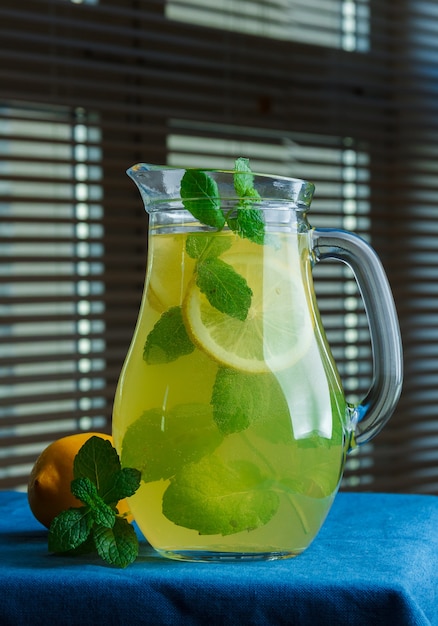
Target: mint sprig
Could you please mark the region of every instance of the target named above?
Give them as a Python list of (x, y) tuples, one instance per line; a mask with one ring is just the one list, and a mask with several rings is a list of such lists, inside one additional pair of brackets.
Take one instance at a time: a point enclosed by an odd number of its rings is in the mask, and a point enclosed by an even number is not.
[(141, 474), (136, 468), (122, 468), (116, 451), (108, 440), (93, 435), (79, 450), (74, 461), (74, 479), (71, 484), (72, 494), (84, 504), (80, 507), (71, 508), (61, 513), (53, 520), (49, 530), (48, 541), (49, 551), (55, 553), (75, 553), (94, 548), (103, 560), (113, 566), (124, 568), (135, 560), (138, 554), (138, 540), (134, 529), (124, 517), (118, 514), (117, 503), (123, 498), (132, 496), (140, 486)]
[[(265, 244), (265, 226), (262, 211), (252, 205), (260, 200), (260, 196), (254, 185), (254, 176), (251, 170), (248, 159), (241, 157), (236, 160), (233, 182), (238, 199), (235, 207), (225, 213), (222, 207), (218, 186), (214, 178), (202, 170), (186, 170), (181, 180), (181, 196), (184, 207), (202, 224), (215, 228), (217, 232), (208, 233), (202, 232), (188, 235), (186, 242), (186, 252), (190, 258), (196, 259), (194, 279), (199, 289), (206, 297), (212, 307), (229, 316), (244, 321), (250, 308), (252, 299), (252, 291), (244, 277), (235, 271), (233, 267), (218, 257), (231, 247), (233, 238), (221, 232), (226, 224), (233, 232), (258, 244)], [(157, 365), (169, 363), (183, 356), (191, 354), (195, 348), (185, 328), (181, 306), (174, 306), (164, 312), (149, 333), (144, 345), (143, 360), (150, 365)]]
[(254, 188), (254, 177), (247, 158), (239, 157), (235, 162), (233, 181), (235, 191), (238, 197), (238, 201), (235, 208), (225, 213), (222, 208), (218, 185), (215, 180), (204, 171), (195, 169), (186, 171), (181, 180), (181, 196), (184, 207), (197, 219), (203, 224), (222, 230), (225, 224), (240, 236), (259, 244), (265, 243), (265, 225), (262, 211), (256, 205), (261, 199), (259, 192)]
[[(181, 194), (184, 206), (202, 223), (216, 226), (220, 231), (228, 223), (229, 228), (240, 236), (262, 245), (265, 238), (265, 228), (262, 210), (253, 207), (254, 202), (260, 201), (260, 195), (254, 186), (254, 177), (247, 158), (240, 157), (235, 162), (233, 181), (235, 191), (239, 199), (236, 206), (224, 214), (221, 205), (218, 186), (215, 180), (204, 171), (196, 170), (187, 170), (181, 181)], [(198, 262), (195, 271), (197, 285), (206, 296), (211, 306), (230, 316), (245, 321), (251, 302), (252, 293), (244, 278), (217, 257), (227, 248), (227, 238), (212, 237), (206, 238), (204, 247), (198, 238), (192, 237), (187, 239), (186, 252), (193, 258), (197, 258)], [(211, 193), (209, 209), (207, 211), (205, 193)], [(225, 242), (224, 250), (217, 242)], [(224, 220), (216, 218), (220, 213)], [(211, 216), (216, 215), (215, 221)]]

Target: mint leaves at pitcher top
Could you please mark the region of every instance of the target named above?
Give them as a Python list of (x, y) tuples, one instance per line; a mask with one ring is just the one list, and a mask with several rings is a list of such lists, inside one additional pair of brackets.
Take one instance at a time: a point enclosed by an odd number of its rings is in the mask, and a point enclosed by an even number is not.
[[(187, 170), (181, 180), (181, 196), (184, 207), (201, 223), (220, 231), (226, 226), (241, 237), (262, 245), (265, 240), (265, 228), (262, 210), (253, 207), (261, 198), (254, 186), (254, 177), (247, 159), (241, 157), (236, 160), (233, 179), (237, 200), (235, 205), (226, 210), (222, 206), (219, 189), (215, 180), (207, 173), (201, 170)], [(231, 317), (242, 321), (246, 319), (252, 300), (252, 291), (247, 282), (232, 266), (219, 258), (232, 244), (232, 238), (219, 238), (207, 233), (197, 233), (187, 236), (186, 247), (187, 255), (196, 260), (194, 277), (199, 290), (205, 295), (212, 307)], [(184, 326), (181, 306), (175, 306), (164, 313), (149, 334), (144, 347), (143, 357), (146, 362), (154, 365), (168, 363), (192, 352), (195, 348)]]
[(184, 207), (197, 219), (202, 223), (220, 230), (227, 224), (231, 230), (243, 237), (260, 244), (264, 244), (265, 230), (262, 210), (254, 208), (254, 203), (260, 200), (260, 195), (254, 187), (254, 177), (250, 167), (248, 159), (241, 157), (235, 161), (234, 180), (234, 188), (239, 200), (236, 206), (224, 212), (222, 207), (218, 185), (215, 180), (204, 171), (196, 170), (187, 170), (181, 181), (181, 195)]

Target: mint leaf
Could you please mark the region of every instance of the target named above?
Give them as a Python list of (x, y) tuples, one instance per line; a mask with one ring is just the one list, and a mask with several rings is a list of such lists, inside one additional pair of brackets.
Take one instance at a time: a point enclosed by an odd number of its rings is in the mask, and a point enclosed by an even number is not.
[(168, 363), (173, 361), (182, 356), (190, 354), (194, 350), (194, 346), (188, 335), (183, 322), (182, 310), (180, 306), (174, 306), (164, 313), (162, 315), (148, 335), (144, 348), (143, 355), (144, 360), (149, 364), (154, 365)]
[(110, 506), (106, 504), (98, 494), (96, 486), (87, 478), (79, 478), (72, 481), (71, 486), (71, 491), (74, 496), (82, 501), (89, 509), (94, 521), (98, 524), (101, 524), (108, 527), (112, 527), (114, 523), (116, 513)]
[(195, 170), (186, 170), (181, 182), (181, 196), (184, 207), (197, 219), (202, 223), (221, 230), (225, 224), (225, 219), (221, 209), (218, 187), (216, 181), (203, 171)]
[(258, 244), (265, 244), (265, 226), (263, 212), (259, 209), (254, 207), (254, 202), (261, 200), (260, 194), (254, 187), (254, 177), (249, 164), (249, 160), (241, 157), (237, 159), (235, 163), (234, 184), (235, 190), (240, 199), (236, 212), (231, 214), (227, 218), (227, 222), (230, 228), (240, 236), (248, 239)]
[(161, 409), (157, 408), (147, 411), (127, 428), (122, 444), (121, 460), (123, 466), (134, 467), (141, 471), (143, 481), (147, 482), (163, 479), (167, 479), (172, 476), (188, 463), (199, 460), (202, 456), (215, 450), (221, 443), (222, 437), (213, 421), (211, 408), (203, 404), (178, 405), (165, 412)]
[(70, 556), (82, 556), (88, 554), (96, 553), (96, 549), (91, 530), (88, 537), (85, 541), (75, 548), (69, 550), (64, 553)]
[(251, 208), (253, 204), (248, 204), (246, 201), (238, 207), (235, 220), (230, 227), (240, 236), (261, 245), (265, 244), (265, 225), (263, 217), (263, 212), (259, 209)]
[(215, 234), (208, 236), (204, 233), (188, 235), (186, 243), (186, 251), (189, 256), (194, 259), (205, 258), (213, 258), (219, 256), (232, 246), (232, 238), (229, 236), (224, 236), (221, 232), (220, 236)]
[(106, 495), (106, 501), (117, 503), (118, 501), (131, 496), (136, 492), (140, 485), (141, 479), (141, 474), (139, 470), (129, 467), (125, 467), (118, 472), (114, 477), (113, 485), (110, 491)]
[[(196, 170), (187, 170), (181, 180), (181, 197), (184, 206), (192, 215), (202, 223), (221, 230), (227, 222), (229, 227), (241, 236), (259, 244), (265, 243), (265, 227), (262, 210), (253, 207), (254, 203), (261, 200), (260, 195), (254, 186), (254, 176), (251, 170), (248, 159), (241, 157), (236, 159), (233, 180), (235, 191), (240, 200), (235, 212), (230, 212), (226, 219), (221, 208), (218, 186), (215, 180), (204, 171)], [(199, 252), (191, 247), (191, 242), (187, 249), (188, 254), (194, 258), (200, 258)]]
[(252, 290), (248, 285), (244, 277), (237, 273), (232, 266), (217, 258), (208, 258), (198, 264), (197, 272), (196, 283), (202, 293), (204, 293), (211, 305), (221, 312), (238, 319), (242, 321), (246, 319), (251, 304), (252, 296)]
[(50, 527), (48, 543), (50, 552), (67, 552), (78, 555), (91, 551), (93, 545), (107, 562), (124, 567), (135, 559), (138, 552), (138, 541), (134, 530), (124, 517), (118, 517), (116, 506), (119, 500), (136, 492), (140, 482), (140, 474), (137, 470), (130, 468), (121, 469), (120, 461), (116, 451), (109, 441), (97, 436), (91, 436), (81, 448), (74, 459), (74, 479), (71, 484), (71, 491), (74, 496), (86, 504), (82, 507), (73, 508), (63, 512), (54, 519)]
[(252, 530), (264, 525), (271, 519), (278, 510), (279, 500), (278, 494), (269, 487), (269, 482), (261, 473), (257, 466), (246, 461), (236, 461), (226, 464), (219, 458), (213, 455), (204, 458), (198, 463), (193, 463), (186, 466), (173, 478), (163, 497), (163, 513), (171, 521), (180, 526), (196, 530), (201, 534), (215, 534), (228, 535), (247, 530)]
[(285, 441), (293, 436), (289, 408), (284, 394), (274, 374), (270, 373), (256, 374), (250, 374), (229, 368), (220, 368), (217, 373), (213, 389), (211, 403), (213, 407), (213, 417), (220, 431), (225, 435), (241, 431), (254, 424), (267, 424), (266, 433), (269, 440), (276, 438), (280, 441)]
[(97, 492), (105, 500), (105, 495), (111, 488), (114, 475), (120, 470), (120, 462), (116, 451), (112, 446), (110, 441), (97, 436), (91, 436), (84, 444), (78, 452), (74, 460), (73, 469), (74, 478), (87, 478), (96, 486)]
[(112, 528), (98, 527), (93, 530), (93, 536), (97, 551), (100, 557), (110, 565), (123, 568), (134, 562), (138, 555), (138, 540), (134, 529), (124, 518), (116, 518), (115, 524)]
[(71, 486), (71, 492), (76, 498), (80, 500), (86, 505), (92, 506), (97, 498), (99, 497), (98, 495), (96, 486), (87, 478), (77, 478), (72, 481)]
[(88, 507), (82, 507), (78, 508), (74, 508), (61, 512), (51, 523), (48, 536), (48, 550), (55, 553), (59, 552), (63, 553), (76, 548), (86, 541), (90, 533), (93, 522), (92, 515)]
[(235, 162), (234, 183), (235, 191), (240, 198), (250, 197), (260, 199), (260, 196), (254, 188), (254, 177), (249, 164), (249, 159), (240, 157)]

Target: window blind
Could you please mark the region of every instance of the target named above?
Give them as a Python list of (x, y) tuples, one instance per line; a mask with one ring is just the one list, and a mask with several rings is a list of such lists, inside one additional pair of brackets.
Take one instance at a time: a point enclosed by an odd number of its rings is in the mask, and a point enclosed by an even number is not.
[[(438, 425), (435, 411), (437, 390), (436, 257), (438, 232), (436, 166), (437, 136), (435, 80), (438, 64), (436, 37), (437, 2), (369, 0), (215, 0), (88, 0), (2, 0), (0, 16), (0, 487), (23, 489), (36, 454), (56, 437), (83, 430), (109, 431), (115, 385), (134, 328), (144, 280), (147, 222), (137, 190), (123, 172), (137, 161), (185, 166), (232, 167), (235, 156), (249, 156), (254, 170), (311, 179), (317, 188), (309, 220), (315, 227), (338, 226), (359, 233), (376, 248), (389, 275), (399, 313), (406, 353), (405, 391), (394, 416), (383, 432), (348, 459), (343, 488), (434, 492), (438, 491)], [(349, 401), (357, 402), (366, 392), (372, 377), (368, 327), (357, 288), (349, 269), (339, 264), (323, 264), (315, 269), (316, 287), (323, 320)]]

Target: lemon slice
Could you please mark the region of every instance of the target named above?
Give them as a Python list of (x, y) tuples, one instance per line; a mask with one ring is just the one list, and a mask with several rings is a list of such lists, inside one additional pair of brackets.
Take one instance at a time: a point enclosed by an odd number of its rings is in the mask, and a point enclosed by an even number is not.
[(147, 289), (149, 305), (158, 312), (163, 313), (171, 307), (182, 303), (183, 297), (194, 271), (194, 261), (185, 252), (185, 238), (171, 234), (161, 234), (152, 237), (150, 243), (153, 247), (151, 257), (152, 264), (149, 268)]
[(259, 373), (270, 371), (277, 371), (288, 368), (298, 361), (308, 350), (313, 334), (313, 327), (301, 277), (281, 262), (262, 253), (256, 254), (224, 255), (220, 257), (246, 279), (253, 292), (252, 301), (247, 317), (244, 321), (230, 317), (211, 306), (207, 299), (193, 281), (189, 287), (183, 306), (183, 313), (187, 330), (193, 342), (202, 350), (222, 365), (246, 372)]

